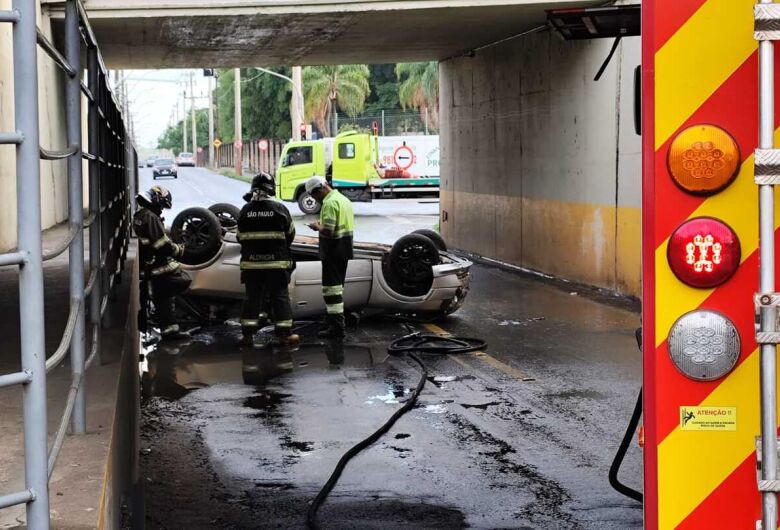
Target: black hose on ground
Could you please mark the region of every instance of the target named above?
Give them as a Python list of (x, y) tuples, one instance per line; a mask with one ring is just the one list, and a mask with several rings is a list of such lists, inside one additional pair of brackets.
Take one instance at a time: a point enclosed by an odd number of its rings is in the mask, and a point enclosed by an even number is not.
[[(618, 477), (618, 473), (631, 442), (633, 435), (636, 432), (643, 410), (642, 398), (643, 394), (641, 387), (639, 393), (635, 407), (623, 438), (611, 465), (608, 476), (610, 485), (617, 491), (622, 494), (639, 502), (643, 502), (643, 494), (640, 492), (621, 483)], [(642, 327), (636, 329), (635, 334), (637, 345), (640, 351), (642, 350)]]
[(643, 494), (640, 492), (621, 483), (618, 477), (618, 473), (637, 427), (642, 413), (642, 390), (640, 390), (634, 410), (623, 438), (609, 470), (609, 483), (615, 490), (622, 494), (639, 502), (643, 502)]
[(388, 348), (389, 354), (398, 355), (406, 353), (420, 366), (422, 373), (417, 385), (410, 398), (378, 429), (374, 433), (351, 448), (342, 456), (328, 480), (311, 503), (307, 513), (307, 525), (311, 530), (320, 528), (317, 518), (317, 512), (337, 483), (347, 464), (352, 458), (374, 443), (383, 435), (388, 432), (398, 419), (414, 407), (425, 385), (428, 375), (427, 368), (423, 362), (415, 353), (449, 354), (468, 353), (486, 348), (486, 342), (479, 339), (456, 337), (443, 337), (433, 334), (424, 334), (416, 332), (394, 340)]

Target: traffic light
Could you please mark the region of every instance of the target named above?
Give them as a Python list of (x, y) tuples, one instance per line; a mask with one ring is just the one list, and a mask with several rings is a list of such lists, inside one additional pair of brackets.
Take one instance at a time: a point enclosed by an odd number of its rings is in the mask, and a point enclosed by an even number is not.
[(307, 128), (305, 123), (301, 123), (300, 128), (300, 134), (301, 140), (306, 140), (306, 136)]
[(203, 71), (203, 75), (206, 77), (214, 77), (215, 75), (215, 69), (211, 68), (204, 68)]

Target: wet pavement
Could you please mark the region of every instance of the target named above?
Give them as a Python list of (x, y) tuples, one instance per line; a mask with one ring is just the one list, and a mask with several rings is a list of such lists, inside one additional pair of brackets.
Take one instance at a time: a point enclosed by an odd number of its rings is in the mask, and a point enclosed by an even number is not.
[[(421, 228), (431, 228), (438, 223), (439, 203), (437, 199), (426, 198), (424, 199), (409, 199), (377, 200), (370, 203), (354, 203), (356, 217), (355, 240), (391, 244), (404, 235)], [(153, 180), (151, 168), (139, 168), (139, 187), (143, 190), (148, 189), (155, 184), (163, 186), (171, 191), (174, 201), (173, 208), (165, 214), (166, 224), (170, 224), (178, 213), (186, 208), (194, 206), (207, 207), (217, 203), (229, 203), (241, 207), (244, 203), (242, 197), (249, 189), (248, 183), (227, 177), (203, 168), (194, 168), (184, 167), (179, 169), (178, 179), (163, 179)], [(315, 216), (306, 216), (301, 212), (296, 203), (284, 202), (293, 216), (298, 234), (312, 236), (317, 235), (305, 225), (315, 220)]]
[[(602, 299), (497, 268), (474, 266), (471, 291), (461, 311), (437, 324), (407, 323), (391, 317), (364, 319), (343, 344), (318, 341), (313, 324), (302, 326), (303, 344), (294, 351), (271, 348), (238, 349), (239, 328), (229, 324), (204, 328), (188, 343), (159, 345), (143, 363), (144, 421), (141, 440), (148, 528), (303, 528), (307, 508), (342, 454), (385, 422), (410, 394), (420, 378), (419, 367), (407, 358), (387, 356), (387, 344), (411, 329), (478, 337), (489, 341), (487, 351), (456, 356), (423, 355), (430, 377), (415, 408), (399, 420), (388, 434), (349, 463), (340, 481), (319, 513), (323, 528), (569, 528), (622, 529), (641, 528), (641, 506), (609, 489), (607, 471), (631, 413), (641, 379), (640, 357), (632, 334), (639, 323), (638, 313), (627, 303)], [(633, 443), (621, 473), (624, 483), (641, 488), (641, 452)]]

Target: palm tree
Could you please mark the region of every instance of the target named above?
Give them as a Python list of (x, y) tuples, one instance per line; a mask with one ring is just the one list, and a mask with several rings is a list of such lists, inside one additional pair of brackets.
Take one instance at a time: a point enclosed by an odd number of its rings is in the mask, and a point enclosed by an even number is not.
[(436, 61), (417, 63), (397, 63), (395, 70), (400, 84), (399, 89), (399, 99), (403, 108), (412, 108), (420, 110), (422, 120), (426, 125), (426, 133), (429, 123), (434, 128), (438, 128), (438, 111), (439, 89), (438, 65)]
[(328, 136), (335, 136), (338, 132), (337, 111), (340, 109), (350, 116), (355, 116), (363, 110), (366, 98), (370, 94), (369, 77), (369, 68), (365, 65), (340, 65), (336, 66), (314, 66), (304, 68), (302, 72), (305, 96), (305, 112), (308, 119), (313, 119), (321, 131)]

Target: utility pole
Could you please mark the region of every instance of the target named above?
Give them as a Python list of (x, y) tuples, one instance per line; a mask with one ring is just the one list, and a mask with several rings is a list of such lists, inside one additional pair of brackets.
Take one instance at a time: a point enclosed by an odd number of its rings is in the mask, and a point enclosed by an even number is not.
[(242, 127), (241, 104), (241, 75), (240, 68), (236, 68), (234, 71), (234, 112), (235, 116), (234, 151), (234, 161), (236, 174), (242, 176)]
[(215, 167), (214, 160), (214, 118), (213, 93), (212, 81), (213, 77), (208, 77), (208, 166), (213, 169)]
[(196, 121), (195, 105), (194, 82), (194, 73), (192, 70), (190, 73), (190, 85), (191, 107), (192, 135), (192, 147), (193, 157), (197, 163), (197, 144)]
[(182, 137), (183, 147), (182, 151), (187, 153), (186, 122), (186, 87), (182, 94)]
[(292, 136), (295, 141), (301, 141), (301, 132), (300, 128), (304, 123), (304, 104), (302, 90), (302, 68), (299, 66), (292, 66), (292, 83), (293, 87), (291, 108), (292, 106)]

